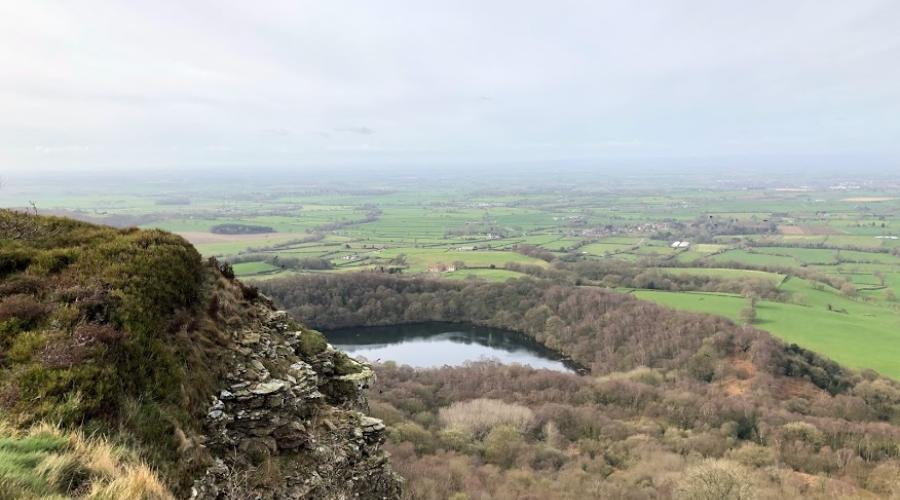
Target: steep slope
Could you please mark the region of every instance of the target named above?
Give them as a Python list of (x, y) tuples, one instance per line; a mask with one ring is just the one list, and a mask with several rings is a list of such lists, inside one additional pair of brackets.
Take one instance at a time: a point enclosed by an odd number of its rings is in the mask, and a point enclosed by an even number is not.
[[(274, 311), (265, 299), (258, 298), (253, 302), (252, 321), (230, 329), (229, 353), (224, 360), (225, 374), (220, 380), (218, 395), (212, 396), (206, 417), (207, 438), (204, 443), (215, 457), (213, 465), (191, 491), (194, 498), (244, 498), (266, 497), (289, 498), (399, 498), (399, 479), (391, 472), (381, 446), (384, 440), (384, 424), (361, 413), (368, 408), (364, 391), (375, 378), (373, 370), (329, 346), (319, 333), (300, 327), (282, 311)], [(234, 292), (240, 292), (240, 285), (236, 283)]]
[[(380, 446), (383, 439), (381, 423), (363, 416), (366, 404), (363, 391), (372, 378), (371, 369), (330, 348), (320, 334), (295, 324), (257, 293), (234, 279), (230, 269), (213, 261), (204, 262), (194, 248), (179, 237), (161, 231), (119, 230), (63, 219), (0, 211), (0, 423), (23, 429), (45, 422), (104, 436), (129, 450), (153, 466), (174, 495), (207, 498), (287, 498), (301, 496), (391, 498), (399, 496), (399, 480), (390, 470)], [(35, 467), (21, 471), (21, 482), (40, 481), (44, 473)], [(84, 494), (74, 482), (57, 492), (65, 497)], [(12, 481), (0, 467), (0, 481)]]
[(764, 332), (716, 317), (675, 311), (611, 290), (522, 278), (501, 283), (454, 282), (368, 273), (298, 276), (260, 284), (299, 319), (320, 328), (427, 321), (474, 323), (516, 331), (567, 355), (591, 371), (585, 376), (482, 363), (420, 371), (388, 363), (378, 366), (379, 390), (372, 398), (372, 411), (387, 424), (393, 465), (409, 480), (404, 489), (414, 498), (437, 499), (455, 497), (477, 499), (566, 498), (694, 499), (701, 498), (896, 498), (900, 490), (900, 383), (871, 371), (854, 372), (811, 351), (781, 342)]

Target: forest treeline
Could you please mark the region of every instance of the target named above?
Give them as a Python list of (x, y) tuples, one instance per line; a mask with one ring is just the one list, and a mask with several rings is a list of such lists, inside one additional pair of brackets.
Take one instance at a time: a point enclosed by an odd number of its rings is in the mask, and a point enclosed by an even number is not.
[(301, 275), (259, 283), (261, 289), (300, 321), (317, 328), (328, 329), (356, 326), (384, 325), (428, 321), (466, 322), (521, 332), (548, 347), (567, 355), (596, 374), (628, 370), (641, 366), (668, 368), (687, 366), (701, 378), (712, 377), (712, 368), (700, 351), (705, 344), (718, 337), (739, 338), (742, 351), (753, 350), (754, 363), (766, 372), (809, 377), (814, 384), (835, 394), (847, 388), (849, 375), (835, 363), (798, 347), (788, 348), (764, 332), (736, 325), (724, 318), (676, 311), (623, 294), (595, 287), (571, 286), (529, 279), (510, 280), (504, 283), (471, 282), (467, 283), (400, 277), (375, 273), (344, 274)]
[(293, 257), (270, 253), (247, 253), (229, 257), (225, 261), (230, 264), (235, 264), (251, 262), (264, 262), (276, 267), (286, 270), (325, 270), (332, 269), (334, 266), (331, 261), (320, 257)]
[(696, 291), (730, 293), (777, 301), (786, 301), (790, 297), (778, 288), (778, 283), (766, 278), (746, 277), (727, 277), (694, 273), (679, 273), (671, 269), (680, 268), (694, 268), (713, 269), (724, 268), (765, 272), (797, 277), (813, 282), (813, 286), (828, 286), (838, 290), (845, 289), (849, 282), (841, 277), (827, 274), (812, 268), (791, 268), (771, 265), (765, 266), (740, 263), (728, 263), (699, 261), (688, 264), (674, 260), (649, 258), (634, 262), (611, 259), (599, 260), (595, 259), (555, 260), (550, 267), (518, 263), (508, 263), (504, 268), (537, 278), (575, 285), (597, 285), (609, 288), (634, 288), (673, 291)]
[(267, 226), (247, 224), (228, 223), (215, 225), (210, 228), (210, 232), (215, 234), (234, 235), (257, 234), (273, 233), (276, 232), (274, 228)]
[(467, 322), (522, 332), (550, 348), (562, 352), (597, 373), (631, 369), (637, 366), (676, 365), (685, 362), (690, 353), (697, 350), (704, 339), (720, 330), (736, 328), (724, 319), (676, 312), (620, 294), (593, 287), (572, 287), (527, 279), (498, 283), (471, 282), (463, 284), (418, 278), (402, 278), (376, 273), (354, 273), (350, 275), (302, 275), (259, 283), (261, 290), (290, 312), (298, 320), (314, 327), (326, 329), (366, 325), (381, 325), (428, 321)]
[(703, 215), (690, 222), (674, 220), (666, 221), (666, 229), (658, 231), (652, 235), (652, 239), (670, 240), (674, 239), (683, 240), (688, 240), (699, 243), (714, 243), (717, 236), (744, 235), (776, 234), (778, 225), (773, 221), (766, 220), (758, 221), (722, 217), (714, 215)]

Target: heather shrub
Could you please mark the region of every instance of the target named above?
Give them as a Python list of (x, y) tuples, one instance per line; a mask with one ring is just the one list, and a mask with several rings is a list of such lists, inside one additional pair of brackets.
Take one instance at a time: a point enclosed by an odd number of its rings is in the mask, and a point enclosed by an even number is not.
[(50, 308), (33, 297), (28, 295), (21, 294), (17, 294), (3, 298), (0, 302), (0, 322), (15, 318), (23, 328), (29, 328), (35, 325), (35, 323), (46, 315)]
[[(161, 231), (132, 229), (118, 230), (55, 217), (37, 217), (0, 210), (0, 228), (17, 232), (14, 241), (0, 238), (0, 408), (6, 418), (23, 426), (46, 420), (66, 426), (85, 426), (92, 429), (123, 429), (158, 465), (178, 468), (171, 436), (174, 428), (190, 428), (208, 403), (205, 389), (218, 365), (206, 357), (212, 352), (207, 331), (199, 332), (196, 318), (204, 313), (206, 287), (220, 276), (213, 267), (205, 267), (196, 250), (181, 237)], [(50, 483), (77, 482), (80, 473), (69, 458), (45, 463)], [(137, 426), (126, 422), (128, 401), (141, 401), (143, 418)], [(144, 472), (134, 468), (119, 472), (145, 478)], [(196, 366), (188, 379), (185, 366)], [(120, 484), (117, 491), (129, 491)]]

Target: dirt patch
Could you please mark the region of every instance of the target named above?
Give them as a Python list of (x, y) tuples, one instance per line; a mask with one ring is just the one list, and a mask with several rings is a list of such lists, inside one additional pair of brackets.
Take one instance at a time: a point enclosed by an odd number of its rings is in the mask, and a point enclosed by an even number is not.
[(803, 230), (800, 226), (788, 225), (783, 225), (778, 228), (781, 234), (790, 235), (803, 235), (805, 234)]
[(730, 371), (735, 374), (722, 380), (721, 387), (729, 396), (738, 396), (747, 394), (751, 390), (753, 378), (756, 376), (757, 369), (749, 359), (739, 358), (730, 358), (729, 363)]
[(736, 378), (734, 379), (730, 379), (723, 381), (722, 388), (728, 396), (739, 396), (747, 394), (751, 387), (751, 380), (741, 380)]
[(840, 201), (846, 202), (873, 202), (890, 201), (896, 199), (895, 197), (881, 197), (874, 196), (870, 197), (855, 197), (845, 198)]
[(821, 397), (825, 397), (825, 392), (821, 389), (815, 386), (812, 382), (796, 378), (785, 378), (781, 380), (780, 387), (773, 393), (785, 399), (797, 397), (805, 398), (811, 400)]
[(307, 233), (277, 233), (255, 234), (243, 234), (235, 235), (219, 234), (207, 232), (179, 232), (178, 234), (193, 244), (229, 243), (238, 242), (260, 242), (269, 241), (273, 242), (301, 238), (310, 235)]

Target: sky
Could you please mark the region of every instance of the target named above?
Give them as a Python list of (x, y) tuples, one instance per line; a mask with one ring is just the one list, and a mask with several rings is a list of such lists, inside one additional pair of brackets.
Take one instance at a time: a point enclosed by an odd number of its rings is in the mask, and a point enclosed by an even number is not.
[(179, 1), (0, 1), (0, 173), (22, 171), (216, 168), (413, 166), (574, 162), (602, 165), (743, 162), (750, 167), (829, 163), (852, 167), (900, 168), (900, 2), (893, 0), (833, 0), (485, 1)]

